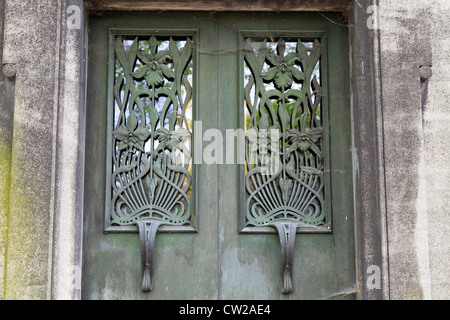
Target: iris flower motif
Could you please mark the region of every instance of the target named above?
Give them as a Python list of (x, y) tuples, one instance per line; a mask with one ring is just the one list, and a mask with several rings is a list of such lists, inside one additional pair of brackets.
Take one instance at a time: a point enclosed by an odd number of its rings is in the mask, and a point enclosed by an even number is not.
[(145, 78), (146, 82), (149, 87), (158, 86), (164, 83), (164, 76), (168, 79), (174, 79), (175, 76), (173, 71), (167, 65), (167, 61), (171, 61), (171, 56), (167, 50), (159, 52), (157, 52), (157, 41), (153, 35), (149, 41), (150, 50), (150, 54), (140, 49), (137, 51), (137, 55), (140, 61), (144, 63), (137, 71), (131, 74), (134, 78), (139, 79)]
[(304, 80), (304, 74), (299, 69), (295, 67), (295, 63), (300, 61), (297, 52), (290, 52), (285, 57), (285, 42), (283, 39), (279, 39), (277, 46), (277, 55), (268, 49), (266, 57), (273, 67), (268, 69), (266, 73), (262, 74), (261, 77), (266, 81), (270, 81), (274, 80), (276, 86), (280, 89), (285, 89), (291, 87), (295, 77), (296, 81)]
[(191, 134), (187, 129), (181, 128), (174, 131), (171, 131), (165, 128), (159, 128), (156, 132), (155, 136), (159, 143), (156, 152), (160, 150), (167, 149), (170, 151), (173, 151), (173, 149), (177, 148), (183, 151), (186, 157), (190, 157), (190, 152), (185, 143), (184, 143), (186, 139), (190, 138)]
[(121, 150), (134, 147), (140, 151), (144, 151), (144, 144), (150, 135), (149, 131), (146, 127), (141, 125), (139, 127), (135, 112), (131, 112), (131, 113), (127, 121), (126, 125), (121, 125), (114, 130), (113, 134), (116, 139), (120, 142), (118, 147), (120, 151)]
[(319, 148), (316, 144), (318, 140), (322, 137), (322, 128), (315, 128), (311, 129), (307, 127), (308, 114), (305, 113), (301, 115), (299, 122), (300, 130), (292, 129), (287, 132), (287, 138), (291, 145), (287, 153), (287, 158), (293, 151), (300, 150), (301, 152), (305, 152), (309, 150), (313, 151), (317, 156), (321, 157), (321, 152)]

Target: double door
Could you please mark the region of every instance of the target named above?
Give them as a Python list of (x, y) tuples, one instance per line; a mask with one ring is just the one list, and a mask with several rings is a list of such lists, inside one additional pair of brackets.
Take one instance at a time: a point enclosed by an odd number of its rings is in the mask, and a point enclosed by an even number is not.
[(354, 291), (355, 269), (348, 50), (347, 29), (331, 22), (340, 16), (306, 13), (229, 13), (125, 12), (92, 16), (90, 20), (88, 78), (82, 299), (309, 299), (353, 297), (336, 293)]

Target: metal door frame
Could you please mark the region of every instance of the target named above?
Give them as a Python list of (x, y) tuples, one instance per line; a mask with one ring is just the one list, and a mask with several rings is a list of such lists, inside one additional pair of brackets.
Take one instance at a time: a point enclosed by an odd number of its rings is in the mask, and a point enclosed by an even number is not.
[[(384, 166), (383, 115), (381, 96), (379, 31), (367, 27), (368, 14), (366, 10), (370, 5), (376, 5), (379, 0), (360, 0), (357, 4), (349, 0), (338, 1), (338, 7), (330, 5), (334, 2), (327, 0), (317, 4), (307, 6), (303, 3), (293, 4), (289, 1), (290, 5), (285, 7), (278, 3), (277, 8), (262, 6), (259, 11), (287, 10), (306, 11), (342, 11), (349, 19), (349, 32), (353, 121), (353, 167), (355, 222), (356, 261), (357, 265), (357, 299), (389, 299), (389, 281), (388, 268)], [(77, 198), (73, 205), (78, 215), (67, 220), (55, 211), (54, 225), (58, 228), (60, 222), (73, 231), (73, 237), (54, 237), (53, 247), (68, 249), (61, 255), (55, 250), (51, 279), (52, 297), (69, 296), (79, 300), (81, 277), (77, 273), (82, 263), (82, 244), (83, 232), (82, 219), (83, 197), (83, 173), (78, 170), (84, 162), (84, 135), (80, 134), (75, 140), (76, 146), (72, 152), (74, 157), (80, 164), (73, 173), (78, 182), (72, 194)], [(82, 133), (85, 128), (86, 105), (84, 97), (86, 90), (86, 44), (89, 29), (87, 16), (95, 14), (95, 10), (104, 10), (99, 1), (66, 0), (61, 3), (61, 31), (66, 27), (67, 10), (70, 6), (77, 5), (82, 9), (83, 18), (80, 29), (64, 31), (61, 35), (61, 43), (70, 43), (62, 49), (63, 56), (76, 51), (76, 56), (71, 59), (66, 57), (66, 67), (72, 67), (78, 71), (80, 121), (77, 125)], [(199, 7), (185, 6), (182, 10), (204, 10), (245, 11), (236, 1), (236, 7), (225, 8), (220, 6), (220, 2), (203, 0), (199, 2)], [(367, 281), (371, 279), (370, 266), (377, 266), (381, 271), (381, 286), (374, 288), (367, 286)], [(154, 2), (154, 9), (150, 3), (144, 3), (142, 8), (134, 6), (133, 10), (148, 10), (155, 9), (163, 3), (165, 10), (181, 9), (177, 7), (171, 8), (170, 3)], [(109, 8), (120, 9), (120, 4), (124, 1), (108, 1)], [(74, 273), (75, 265), (75, 285), (68, 285), (73, 279), (63, 280), (65, 275)], [(257, 1), (250, 10), (257, 10)]]

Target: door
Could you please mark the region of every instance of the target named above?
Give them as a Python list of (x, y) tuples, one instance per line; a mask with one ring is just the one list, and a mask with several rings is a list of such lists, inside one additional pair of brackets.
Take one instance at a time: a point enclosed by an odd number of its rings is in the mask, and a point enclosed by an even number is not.
[(338, 294), (355, 291), (355, 268), (349, 82), (347, 30), (319, 14), (303, 13), (138, 13), (126, 12), (91, 16), (90, 31), (88, 77), (82, 295), (84, 299), (288, 299), (353, 298), (352, 294)]

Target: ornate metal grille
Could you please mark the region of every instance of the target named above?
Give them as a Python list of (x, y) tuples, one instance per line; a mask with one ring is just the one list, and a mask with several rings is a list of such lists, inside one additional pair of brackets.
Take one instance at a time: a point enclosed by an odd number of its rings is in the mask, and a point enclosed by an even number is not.
[(244, 226), (246, 230), (267, 226), (275, 228), (280, 236), (284, 273), (284, 287), (283, 292), (288, 293), (292, 290), (291, 276), (295, 235), (300, 230), (328, 232), (330, 227), (325, 205), (324, 196), (323, 113), (322, 106), (321, 63), (322, 47), (320, 38), (303, 39), (298, 37), (249, 37), (244, 39), (244, 69), (245, 85), (244, 89), (245, 111), (246, 145), (245, 185), (246, 193)]
[(158, 39), (154, 36), (146, 40), (136, 38), (131, 41), (119, 35), (115, 41), (115, 54), (116, 58), (114, 94), (114, 129), (112, 133), (112, 205), (109, 213), (111, 226), (120, 226), (134, 224), (139, 220), (150, 218), (176, 225), (191, 225), (190, 197), (192, 165), (191, 161), (192, 93), (192, 42), (190, 38), (181, 41)]
[(246, 175), (246, 190), (248, 195), (246, 205), (246, 226), (262, 226), (281, 219), (296, 220), (306, 225), (321, 226), (326, 224), (324, 197), (322, 139), (323, 132), (321, 110), (322, 88), (320, 82), (320, 66), (321, 46), (319, 40), (304, 42), (297, 40), (280, 38), (277, 42), (257, 41), (247, 37), (245, 55), (245, 73), (246, 77), (245, 94), (247, 150)]
[(194, 220), (191, 210), (192, 177), (191, 144), (192, 127), (193, 65), (193, 43), (190, 37), (139, 37), (131, 38), (117, 35), (114, 40), (114, 85), (111, 94), (114, 102), (111, 122), (112, 130), (110, 135), (111, 143), (111, 195), (106, 214), (106, 226), (108, 231), (120, 230), (127, 226), (138, 226), (141, 237), (141, 245), (143, 272), (143, 291), (149, 291), (152, 287), (152, 259), (154, 238), (159, 227), (165, 225), (187, 227), (192, 228)]

